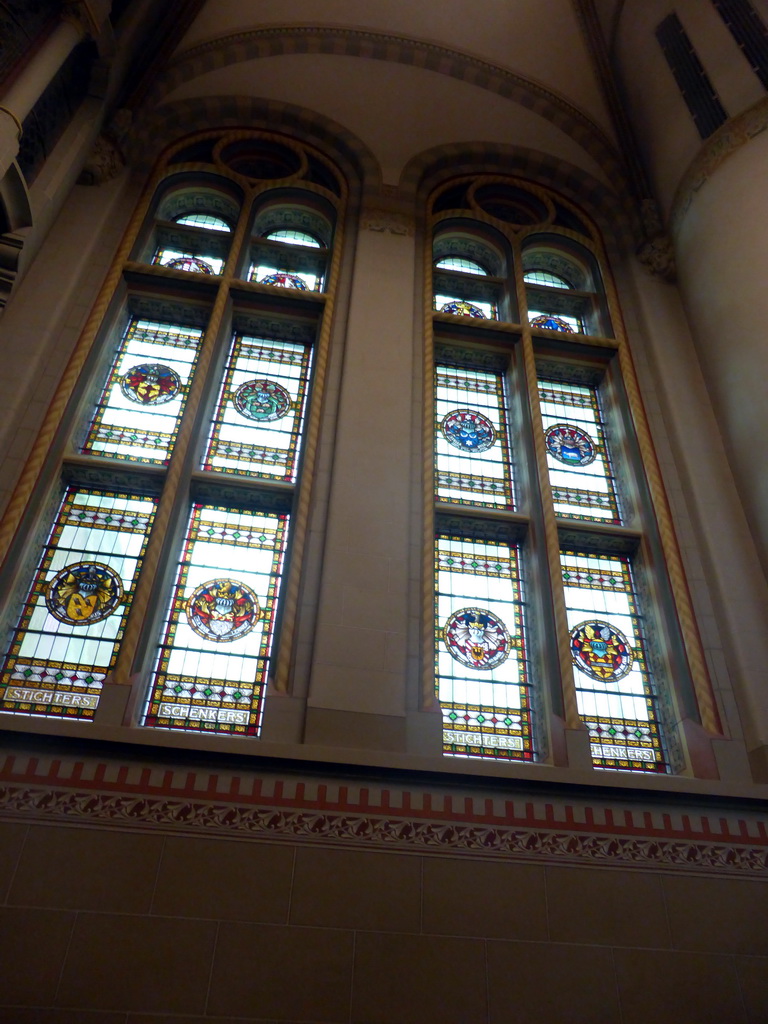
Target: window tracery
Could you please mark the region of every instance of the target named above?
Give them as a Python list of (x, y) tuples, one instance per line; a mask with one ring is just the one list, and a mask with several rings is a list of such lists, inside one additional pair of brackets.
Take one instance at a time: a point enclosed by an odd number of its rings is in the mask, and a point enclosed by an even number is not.
[[(137, 231), (127, 259), (119, 256), (121, 302), (102, 324), (87, 372), (64, 417), (85, 425), (38, 486), (39, 495), (55, 501), (65, 481), (71, 481), (33, 577), (0, 678), (2, 710), (38, 715), (95, 718), (104, 681), (142, 678), (134, 713), (143, 726), (258, 736), (274, 645), (289, 533), (298, 562), (306, 528), (306, 512), (296, 514), (308, 403), (322, 384), (315, 373), (318, 338), (333, 295), (297, 316), (284, 291), (290, 279), (300, 291), (326, 289), (334, 267), (333, 231), (344, 202), (344, 185), (335, 168), (316, 152), (256, 132), (208, 133), (210, 162), (201, 161), (202, 142), (188, 167), (180, 144), (167, 153), (148, 220)], [(263, 254), (278, 255), (256, 303), (245, 290)], [(17, 566), (30, 563), (33, 543), (18, 552)], [(291, 188), (275, 179), (285, 172)], [(327, 331), (321, 343), (324, 366)]]
[[(658, 577), (656, 594), (665, 587), (663, 566), (647, 567), (648, 550), (659, 542), (642, 467), (632, 439), (622, 375), (631, 371), (622, 338), (614, 336), (602, 282), (600, 240), (581, 215), (562, 199), (526, 182), (479, 176), (442, 186), (432, 197), (434, 319), (426, 344), (433, 383), (424, 398), (434, 422), (434, 566), (425, 562), (425, 575), (435, 580), (435, 678), (428, 672), (424, 692), (434, 685), (443, 716), (444, 752), (458, 757), (549, 759), (548, 709), (563, 705), (570, 728), (586, 729), (595, 768), (663, 772), (681, 769), (670, 700), (659, 701), (659, 690), (673, 688), (671, 666), (647, 636), (660, 628), (659, 609), (646, 606), (649, 575)], [(450, 273), (494, 287), (498, 320), (493, 334), (460, 309), (440, 305), (447, 297), (440, 286)], [(491, 276), (450, 261), (472, 261), (493, 230), (497, 257)], [(453, 302), (478, 300), (469, 284)], [(468, 322), (459, 329), (442, 312), (459, 313)]]

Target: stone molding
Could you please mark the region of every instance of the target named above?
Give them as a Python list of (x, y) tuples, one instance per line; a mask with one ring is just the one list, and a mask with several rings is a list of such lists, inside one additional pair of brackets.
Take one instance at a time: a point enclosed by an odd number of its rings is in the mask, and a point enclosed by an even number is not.
[(557, 93), (504, 67), (436, 43), (370, 30), (313, 25), (277, 25), (227, 35), (201, 43), (176, 56), (159, 76), (147, 99), (148, 106), (161, 104), (172, 91), (192, 79), (231, 64), (283, 54), (318, 53), (358, 57), (404, 64), (456, 78), (516, 102), (549, 121), (570, 137), (603, 168), (616, 189), (631, 206), (622, 157), (603, 128)]
[(671, 206), (670, 221), (673, 233), (677, 232), (684, 217), (698, 192), (728, 158), (768, 127), (768, 95), (740, 114), (721, 125), (703, 145), (683, 175), (677, 189)]
[(8, 756), (0, 772), (0, 817), (12, 821), (62, 822), (99, 827), (134, 828), (272, 841), (306, 842), (439, 855), (468, 855), (490, 859), (515, 857), (529, 861), (717, 874), (762, 878), (768, 875), (768, 818), (756, 812), (723, 811), (723, 801), (712, 801), (711, 814), (681, 811), (659, 793), (654, 810), (621, 797), (590, 800), (589, 795), (543, 797), (526, 793), (512, 798), (497, 792), (475, 793), (456, 787), (383, 785), (263, 773), (152, 768), (130, 763)]

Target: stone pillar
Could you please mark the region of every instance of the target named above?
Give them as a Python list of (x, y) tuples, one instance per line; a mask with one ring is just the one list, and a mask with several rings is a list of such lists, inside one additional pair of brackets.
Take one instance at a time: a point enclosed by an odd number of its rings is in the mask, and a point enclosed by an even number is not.
[(412, 301), (415, 251), (412, 228), (403, 215), (377, 210), (365, 210), (357, 244), (333, 470), (321, 592), (307, 710), (306, 741), (320, 745), (395, 750), (405, 750), (407, 727), (405, 683), (408, 618), (407, 604), (411, 502), (407, 484), (413, 451), (411, 430), (414, 357), (414, 306)]
[(68, 19), (60, 22), (47, 38), (41, 47), (0, 98), (0, 179), (4, 176), (18, 154), (22, 123), (55, 75), (74, 48), (85, 36), (85, 27), (77, 19)]

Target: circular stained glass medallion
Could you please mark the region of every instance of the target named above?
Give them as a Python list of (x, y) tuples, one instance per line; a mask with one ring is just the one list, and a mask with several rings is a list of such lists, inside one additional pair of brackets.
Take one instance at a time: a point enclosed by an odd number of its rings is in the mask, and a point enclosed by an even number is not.
[(595, 460), (597, 453), (595, 443), (587, 433), (578, 427), (565, 423), (558, 423), (549, 427), (545, 433), (545, 442), (548, 453), (563, 464), (574, 466), (587, 466)]
[(283, 272), (272, 273), (259, 279), (258, 283), (300, 290), (307, 290), (307, 285), (301, 278), (295, 275)]
[(124, 396), (131, 401), (144, 406), (159, 405), (172, 400), (179, 394), (181, 387), (181, 378), (171, 367), (163, 364), (143, 363), (130, 368), (119, 380), (121, 390)]
[(169, 260), (165, 265), (170, 268), (195, 273), (200, 273), (210, 275), (213, 273), (213, 267), (207, 262), (197, 257), (190, 257), (180, 257)]
[(189, 625), (200, 636), (207, 640), (220, 643), (238, 640), (250, 632), (260, 619), (261, 610), (257, 597), (250, 588), (233, 579), (219, 578), (207, 582), (196, 588), (187, 601), (185, 608)]
[(633, 660), (633, 651), (626, 637), (613, 624), (600, 620), (587, 620), (575, 626), (570, 632), (570, 645), (573, 662), (576, 667), (595, 680), (606, 683), (612, 683), (621, 679), (630, 671)]
[(481, 608), (469, 607), (453, 613), (446, 621), (443, 632), (445, 645), (452, 657), (464, 666), (477, 670), (491, 670), (504, 662), (509, 655), (511, 647), (510, 636), (502, 620), (490, 611)]
[(575, 333), (574, 328), (564, 320), (559, 317), (547, 314), (543, 314), (533, 318), (530, 322), (530, 326), (541, 328), (567, 333)]
[(123, 599), (124, 590), (121, 578), (110, 566), (96, 562), (76, 562), (60, 570), (48, 584), (45, 594), (46, 605), (50, 613), (60, 621), (71, 625), (88, 626), (108, 617), (115, 611)]
[(245, 382), (235, 392), (232, 400), (237, 411), (244, 417), (261, 423), (275, 421), (286, 415), (291, 406), (291, 397), (287, 390), (276, 382), (264, 379), (258, 379)]
[(454, 315), (467, 316), (478, 318), (487, 318), (485, 313), (477, 306), (464, 300), (457, 300), (446, 303), (440, 308), (440, 312)]
[(492, 423), (486, 416), (475, 410), (463, 409), (458, 409), (450, 412), (443, 418), (440, 428), (446, 440), (455, 447), (466, 452), (481, 452), (487, 450), (496, 442), (496, 432)]

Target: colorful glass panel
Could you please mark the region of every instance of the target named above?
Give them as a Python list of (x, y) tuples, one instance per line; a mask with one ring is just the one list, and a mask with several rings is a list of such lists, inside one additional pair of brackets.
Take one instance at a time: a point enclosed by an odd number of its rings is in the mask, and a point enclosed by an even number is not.
[(289, 342), (236, 335), (228, 359), (214, 417), (208, 448), (202, 464), (203, 469), (295, 482), (310, 368), (311, 351), (308, 347)]
[(443, 714), (444, 753), (456, 756), (531, 760), (533, 756), (530, 704), (523, 613), (522, 587), (519, 570), (519, 548), (507, 543), (476, 541), (441, 532), (436, 538), (436, 687)]
[(554, 508), (557, 515), (566, 518), (620, 524), (621, 520), (611, 460), (606, 441), (604, 423), (597, 389), (591, 386), (550, 380), (539, 380), (540, 404)]
[(443, 269), (481, 276), (488, 276), (488, 272), (478, 262), (462, 257), (445, 257), (438, 261), (435, 265), (437, 269)]
[(152, 727), (257, 735), (260, 728), (267, 669), (273, 638), (278, 593), (287, 536), (288, 515), (234, 510), (210, 506), (194, 505), (166, 617), (145, 724)]
[(154, 499), (71, 488), (66, 493), (36, 571), (0, 677), (0, 711), (84, 719), (93, 718), (105, 676), (113, 666), (156, 507)]
[(228, 223), (222, 219), (208, 214), (190, 213), (174, 218), (174, 222), (184, 225), (203, 228), (214, 231), (227, 232), (231, 232), (231, 228)]
[(506, 401), (504, 379), (501, 374), (465, 368), (439, 365), (436, 369), (435, 386), (436, 438), (435, 442), (436, 492), (438, 500), (465, 505), (511, 508), (513, 503), (510, 446), (506, 415)]
[(322, 246), (320, 242), (312, 236), (306, 233), (290, 229), (281, 229), (268, 233), (265, 237), (269, 240), (315, 248), (321, 248)]
[(656, 699), (648, 670), (643, 620), (638, 612), (630, 560), (625, 556), (563, 551), (561, 557), (569, 636), (579, 711), (589, 730), (593, 759), (596, 767), (641, 771), (666, 772)]
[(202, 257), (194, 253), (164, 248), (159, 248), (152, 260), (153, 265), (159, 265), (166, 266), (172, 269), (181, 270), (192, 273), (198, 273), (208, 275), (221, 275), (225, 261), (211, 256)]
[(142, 320), (133, 320), (120, 344), (83, 448), (83, 452), (152, 464), (166, 464), (173, 446), (202, 335), (202, 330)]
[(299, 290), (320, 291), (322, 286), (322, 277), (317, 274), (299, 271), (285, 271), (270, 265), (259, 264), (251, 267), (249, 271), (248, 280), (283, 288)]
[(467, 316), (480, 319), (496, 319), (496, 311), (494, 306), (490, 303), (478, 301), (470, 302), (445, 295), (436, 295), (434, 301), (435, 308), (440, 312), (458, 316)]
[(570, 289), (571, 285), (566, 280), (560, 276), (546, 271), (527, 271), (524, 276), (524, 281), (529, 284), (537, 284), (562, 289)]
[(529, 310), (529, 322), (532, 327), (541, 328), (566, 333), (583, 333), (583, 326), (580, 320), (575, 317), (563, 315), (554, 315), (533, 310)]

